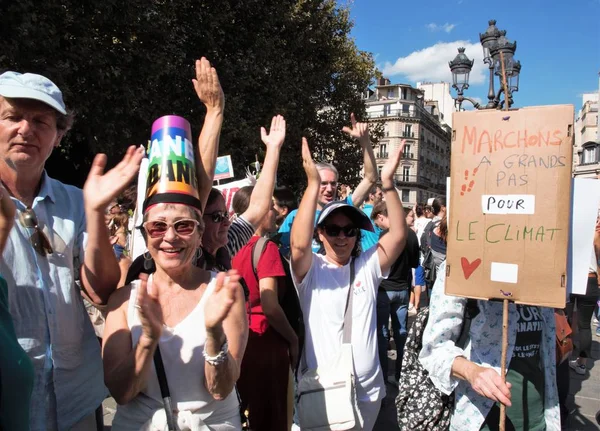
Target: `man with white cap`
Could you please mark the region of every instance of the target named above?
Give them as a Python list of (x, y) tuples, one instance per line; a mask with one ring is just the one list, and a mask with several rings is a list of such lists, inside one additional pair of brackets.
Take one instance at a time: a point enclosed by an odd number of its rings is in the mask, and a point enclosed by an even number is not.
[[(9, 307), (19, 342), (33, 362), (35, 376), (30, 408), (30, 430), (96, 430), (96, 412), (105, 396), (100, 347), (84, 308), (76, 279), (80, 279), (82, 288), (89, 299), (98, 304), (105, 304), (119, 281), (119, 267), (108, 239), (104, 217), (105, 210), (110, 201), (121, 192), (136, 175), (143, 155), (143, 149), (129, 148), (123, 160), (113, 169), (104, 174), (106, 155), (96, 155), (83, 190), (50, 178), (44, 168), (47, 159), (72, 125), (73, 116), (66, 110), (61, 91), (53, 82), (41, 75), (8, 71), (0, 75), (0, 179), (17, 207), (17, 221), (11, 232), (0, 262), (0, 273), (7, 279)], [(10, 370), (1, 370), (0, 375)]]

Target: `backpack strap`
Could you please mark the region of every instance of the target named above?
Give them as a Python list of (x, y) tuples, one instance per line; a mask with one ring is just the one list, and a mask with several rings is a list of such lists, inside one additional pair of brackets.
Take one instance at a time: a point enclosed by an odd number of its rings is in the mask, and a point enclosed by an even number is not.
[(254, 244), (252, 250), (252, 266), (254, 274), (258, 281), (257, 269), (260, 258), (265, 250), (266, 246), (269, 241), (270, 240), (264, 237), (260, 237)]
[(469, 335), (471, 323), (474, 318), (479, 314), (479, 310), (476, 299), (469, 298), (466, 303), (464, 316), (463, 323), (459, 337), (455, 345), (460, 348), (464, 349), (469, 339)]

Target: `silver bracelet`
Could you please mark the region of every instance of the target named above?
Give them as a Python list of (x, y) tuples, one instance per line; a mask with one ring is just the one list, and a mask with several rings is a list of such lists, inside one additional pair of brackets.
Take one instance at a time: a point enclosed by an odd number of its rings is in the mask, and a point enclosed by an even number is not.
[(228, 343), (225, 337), (225, 341), (221, 347), (221, 349), (216, 356), (209, 356), (204, 348), (203, 355), (206, 362), (213, 366), (217, 366), (223, 363), (227, 360), (228, 356)]

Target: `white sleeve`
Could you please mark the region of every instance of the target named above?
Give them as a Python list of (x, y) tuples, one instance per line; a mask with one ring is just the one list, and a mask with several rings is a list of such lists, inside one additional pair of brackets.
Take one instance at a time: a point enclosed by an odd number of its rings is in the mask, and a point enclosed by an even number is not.
[(452, 376), (452, 365), (456, 357), (465, 356), (465, 351), (454, 344), (459, 337), (464, 317), (467, 299), (459, 297), (445, 295), (445, 272), (446, 261), (441, 264), (434, 287), (430, 304), (428, 321), (423, 334), (423, 346), (419, 355), (419, 359), (423, 367), (427, 370), (432, 381), (439, 390), (448, 395), (454, 390), (460, 380)]

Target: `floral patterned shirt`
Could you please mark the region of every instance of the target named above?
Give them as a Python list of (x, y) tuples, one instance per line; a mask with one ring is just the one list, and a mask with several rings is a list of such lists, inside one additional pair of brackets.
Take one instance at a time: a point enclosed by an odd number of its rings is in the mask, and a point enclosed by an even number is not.
[[(477, 301), (480, 312), (471, 322), (469, 341), (464, 350), (454, 345), (460, 334), (467, 298), (445, 295), (445, 261), (438, 272), (438, 276), (433, 288), (429, 318), (423, 337), (423, 347), (419, 355), (419, 359), (436, 387), (445, 394), (455, 393), (456, 398), (455, 407), (451, 420), (451, 430), (479, 430), (494, 402), (474, 391), (469, 383), (452, 376), (451, 369), (454, 360), (457, 356), (462, 356), (479, 365), (493, 368), (500, 374), (502, 338), (502, 303), (482, 300)], [(553, 308), (540, 307), (544, 323), (540, 351), (541, 361), (540, 365), (544, 373), (545, 395), (544, 401), (546, 426), (547, 431), (557, 431), (561, 430), (556, 378), (555, 353), (555, 324)], [(509, 317), (507, 365), (509, 369), (517, 333), (518, 312), (514, 303), (509, 303)]]

